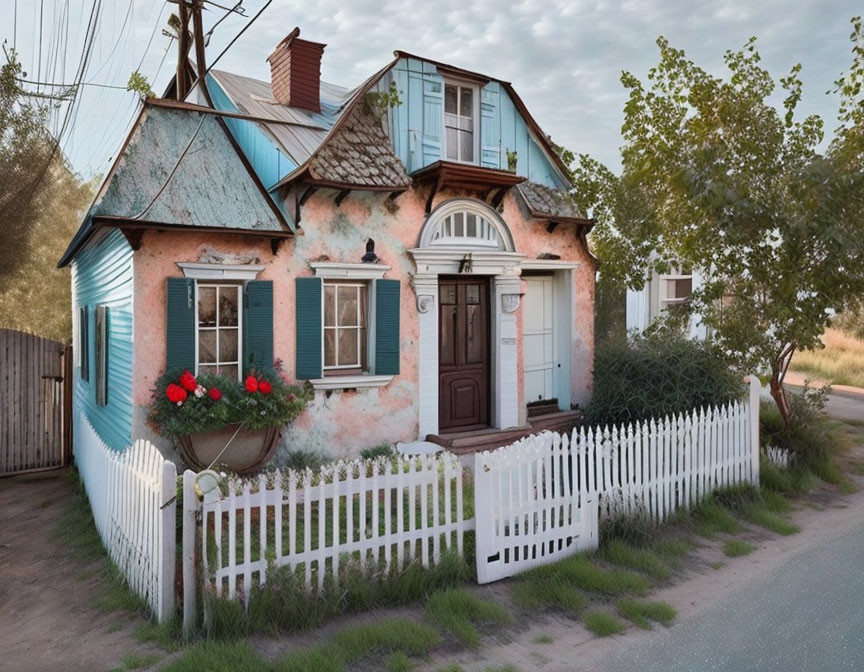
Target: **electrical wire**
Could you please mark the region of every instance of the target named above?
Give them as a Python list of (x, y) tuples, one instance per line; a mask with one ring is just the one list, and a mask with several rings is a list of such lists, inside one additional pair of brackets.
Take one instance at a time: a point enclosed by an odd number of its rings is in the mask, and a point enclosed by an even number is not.
[(268, 0), (265, 4), (250, 20), (238, 33), (209, 65), (204, 72), (204, 78), (222, 57), (240, 37), (256, 20), (269, 6), (272, 2), (272, 0)]

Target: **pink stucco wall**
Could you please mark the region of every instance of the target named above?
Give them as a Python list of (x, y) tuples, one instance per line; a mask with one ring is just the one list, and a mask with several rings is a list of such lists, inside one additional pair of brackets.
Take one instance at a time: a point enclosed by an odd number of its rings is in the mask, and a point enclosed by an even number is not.
[[(176, 262), (197, 262), (208, 252), (253, 256), (265, 269), (258, 278), (274, 281), (274, 355), (283, 360), (286, 373), (293, 377), (295, 352), (294, 277), (312, 274), (309, 261), (360, 262), (367, 238), (374, 238), (380, 262), (391, 266), (385, 277), (401, 280), (401, 373), (387, 387), (346, 392), (320, 393), (285, 435), (286, 446), (318, 449), (334, 456), (346, 456), (376, 444), (417, 439), (418, 424), (418, 316), (411, 281), (415, 266), (406, 250), (416, 247), (425, 217), (425, 193), (410, 190), (385, 207), (386, 195), (352, 193), (337, 209), (333, 201), (334, 192), (319, 191), (304, 205), (299, 236), (284, 242), (274, 256), (268, 239), (189, 232), (147, 232), (134, 258), (135, 307), (134, 331), (135, 349), (134, 402), (138, 410), (133, 436), (148, 435), (143, 423), (143, 408), (149, 402), (154, 382), (165, 366), (165, 278), (183, 275)], [(572, 387), (574, 401), (583, 402), (590, 396), (593, 347), (594, 264), (571, 227), (560, 226), (548, 234), (545, 221), (528, 220), (512, 194), (504, 198), (502, 216), (511, 231), (517, 251), (532, 259), (543, 253), (555, 253), (565, 260), (583, 262), (573, 275), (573, 346)], [(522, 346), (519, 338), (519, 399), (523, 407)], [(459, 195), (445, 191), (437, 195), (434, 205)], [(521, 335), (521, 307), (517, 316)]]

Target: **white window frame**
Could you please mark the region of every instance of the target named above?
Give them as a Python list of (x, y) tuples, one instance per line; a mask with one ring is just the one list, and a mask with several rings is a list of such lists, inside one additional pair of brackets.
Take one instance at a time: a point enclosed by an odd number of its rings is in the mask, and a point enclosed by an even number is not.
[(391, 266), (382, 264), (330, 262), (312, 262), (310, 265), (316, 277), (322, 278), (321, 298), (322, 302), (321, 356), (323, 373), (324, 349), (323, 335), (324, 307), (324, 281), (344, 280), (350, 282), (367, 281), (367, 342), (366, 371), (360, 374), (331, 375), (309, 381), (315, 390), (331, 392), (335, 390), (384, 387), (395, 378), (391, 375), (376, 375), (368, 373), (374, 369), (375, 335), (375, 300), (374, 281), (383, 278), (386, 272), (391, 270)]
[[(222, 366), (230, 366), (236, 364), (237, 368), (237, 381), (242, 380), (243, 374), (243, 307), (244, 293), (242, 284), (237, 282), (210, 280), (195, 280), (195, 376), (199, 375), (200, 362), (199, 345), (199, 335), (201, 330), (210, 331), (216, 331), (216, 362), (203, 364), (208, 367), (215, 365), (218, 370)], [(220, 361), (219, 352), (219, 287), (229, 287), (235, 289), (238, 293), (237, 348), (237, 361)], [(216, 327), (201, 327), (199, 316), (199, 291), (201, 286), (217, 288), (216, 301)]]
[[(480, 165), (480, 116), (481, 108), (480, 103), (481, 87), (474, 83), (456, 79), (445, 79), (444, 83), (442, 103), (442, 160), (470, 165)], [(461, 159), (449, 158), (447, 150), (446, 93), (446, 86), (454, 86), (458, 88), (471, 88), (473, 97), (472, 114), (473, 128), (472, 132), (473, 138), (473, 160), (469, 161)], [(460, 106), (461, 90), (457, 94), (457, 111)], [(461, 144), (457, 148), (457, 154), (461, 154)]]
[[(692, 272), (688, 274), (683, 272), (683, 267), (679, 266), (673, 266), (670, 270), (674, 271), (667, 274), (661, 274), (659, 277), (660, 282), (659, 295), (659, 300), (661, 309), (665, 309), (670, 306), (686, 304), (692, 294), (692, 284), (693, 276)], [(691, 280), (691, 293), (686, 297), (681, 298), (669, 297), (668, 292), (668, 281), (688, 280), (687, 279)]]
[[(322, 371), (328, 371), (350, 369), (360, 369), (363, 373), (367, 373), (369, 369), (370, 353), (369, 326), (372, 318), (370, 306), (371, 287), (369, 282), (364, 280), (359, 281), (343, 279), (327, 279), (322, 281)], [(338, 324), (339, 287), (352, 287), (357, 289), (358, 317), (358, 326), (342, 326)], [(339, 333), (340, 329), (355, 329), (355, 334), (358, 360), (356, 364), (339, 364)], [(331, 327), (326, 325), (326, 289), (329, 285), (335, 288), (335, 294), (334, 317), (337, 323)], [(335, 351), (334, 356), (338, 364), (326, 366), (326, 333), (329, 329), (336, 332), (334, 340)], [(366, 333), (366, 353), (362, 352), (362, 340), (361, 336), (364, 329)], [(365, 319), (360, 320), (361, 304), (365, 303)], [(360, 290), (364, 290), (366, 294), (365, 302), (360, 302)], [(365, 322), (365, 326), (360, 326), (359, 322)]]

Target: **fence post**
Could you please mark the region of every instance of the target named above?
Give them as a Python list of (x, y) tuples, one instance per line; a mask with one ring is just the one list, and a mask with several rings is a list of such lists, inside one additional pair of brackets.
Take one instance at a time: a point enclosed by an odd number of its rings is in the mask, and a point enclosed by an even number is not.
[(160, 607), (157, 614), (157, 620), (162, 623), (170, 619), (174, 612), (176, 547), (176, 505), (177, 483), (176, 465), (172, 462), (165, 460), (162, 465), (160, 482), (161, 488), (161, 529), (160, 588), (161, 594), (159, 602)]
[(754, 374), (750, 374), (749, 379), (749, 405), (750, 427), (751, 469), (751, 482), (755, 485), (759, 486), (760, 452), (759, 434), (760, 396), (761, 387), (758, 377)]
[(195, 488), (195, 473), (188, 469), (183, 472), (183, 508), (182, 531), (182, 570), (183, 592), (183, 631), (185, 635), (189, 635), (197, 625), (197, 561), (196, 554), (197, 532), (197, 513), (200, 507)]

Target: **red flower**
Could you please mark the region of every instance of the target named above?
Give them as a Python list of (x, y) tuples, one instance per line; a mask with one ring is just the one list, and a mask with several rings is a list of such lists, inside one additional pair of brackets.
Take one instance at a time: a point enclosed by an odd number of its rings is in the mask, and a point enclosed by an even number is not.
[(221, 392), (218, 388), (212, 387), (208, 393), (210, 398), (214, 401), (218, 401), (223, 397)]
[(165, 393), (168, 399), (173, 403), (181, 402), (186, 400), (187, 396), (187, 391), (178, 385), (172, 383), (167, 386)]
[(258, 384), (258, 388), (261, 393), (266, 395), (272, 393), (272, 387), (271, 383), (265, 380), (261, 380)]
[(180, 385), (186, 390), (190, 392), (194, 392), (197, 387), (197, 383), (194, 376), (187, 370), (180, 376), (179, 381)]
[(254, 393), (258, 391), (259, 385), (257, 379), (253, 375), (249, 375), (245, 380), (244, 384), (246, 391), (250, 393)]

